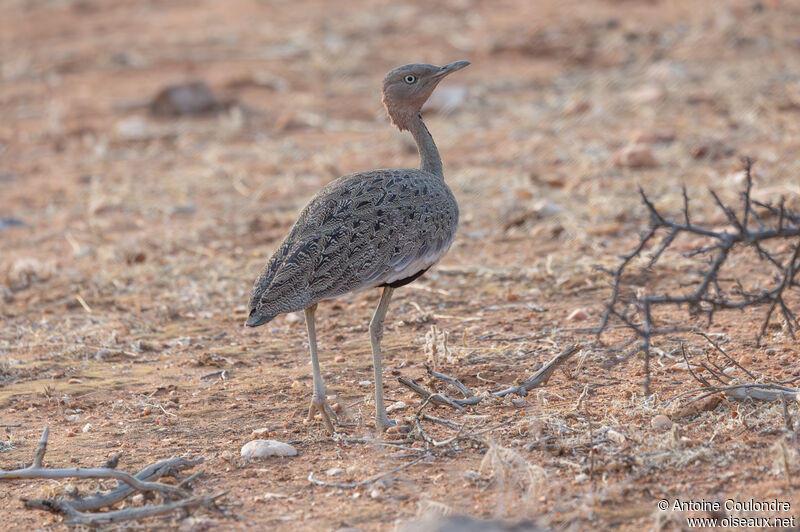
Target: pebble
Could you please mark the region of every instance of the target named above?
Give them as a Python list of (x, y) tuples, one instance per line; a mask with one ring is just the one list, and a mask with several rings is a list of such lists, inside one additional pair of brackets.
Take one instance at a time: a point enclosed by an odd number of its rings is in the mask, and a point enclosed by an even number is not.
[(345, 357), (343, 356), (336, 356), (334, 360), (335, 363), (341, 363), (345, 362)]
[(9, 287), (12, 291), (18, 291), (26, 288), (35, 282), (41, 282), (49, 280), (52, 276), (54, 272), (54, 268), (51, 264), (42, 262), (36, 259), (24, 257), (16, 259), (7, 272), (7, 279)]
[(89, 422), (82, 427), (82, 432), (85, 433), (92, 431), (93, 428), (91, 424)]
[(252, 431), (251, 436), (251, 437), (256, 438), (261, 438), (269, 435), (270, 431), (268, 428), (260, 428)]
[(375, 499), (379, 497), (380, 495), (380, 491), (377, 489), (372, 489), (370, 493), (370, 497), (373, 499)]
[(650, 147), (644, 144), (639, 143), (629, 145), (621, 149), (614, 154), (612, 158), (613, 164), (618, 167), (637, 169), (644, 168), (651, 168), (657, 166), (657, 163)]
[(269, 456), (297, 456), (297, 450), (291, 445), (275, 440), (264, 440), (259, 439), (248, 442), (241, 448), (241, 456), (247, 458), (259, 458)]
[(389, 413), (400, 410), (406, 409), (408, 406), (405, 402), (401, 401), (398, 401), (386, 407), (386, 412)]
[(223, 102), (218, 101), (208, 85), (202, 81), (192, 81), (184, 83), (176, 84), (165, 87), (156, 95), (150, 105), (150, 110), (153, 115), (163, 117), (189, 115), (201, 115), (219, 110), (224, 107)]
[(621, 433), (613, 429), (609, 429), (606, 434), (606, 438), (615, 443), (619, 445), (624, 445), (626, 440), (625, 436)]
[(132, 140), (143, 140), (152, 136), (152, 128), (148, 120), (140, 116), (131, 116), (120, 121), (115, 125), (116, 134), (123, 139)]
[(572, 321), (579, 321), (587, 319), (589, 315), (586, 310), (582, 308), (579, 308), (574, 310), (568, 315), (567, 320)]
[(302, 321), (302, 317), (298, 314), (300, 313), (293, 312), (286, 315), (285, 320), (288, 323), (293, 324)]
[(516, 407), (519, 408), (523, 408), (527, 406), (527, 402), (525, 398), (523, 397), (519, 397), (511, 399), (511, 403)]
[(79, 384), (83, 382), (80, 379), (76, 378), (71, 378), (68, 380), (68, 384)]
[(372, 385), (372, 382), (368, 380), (358, 381), (358, 385), (364, 387), (368, 387)]
[(653, 418), (651, 423), (653, 427), (657, 430), (662, 431), (666, 431), (670, 429), (672, 425), (672, 422), (667, 416), (659, 414)]
[(674, 141), (676, 137), (674, 130), (664, 129), (654, 129), (652, 130), (644, 130), (637, 133), (634, 137), (634, 143), (641, 143), (645, 144), (658, 143), (668, 143)]
[(331, 468), (327, 470), (326, 469), (325, 474), (328, 476), (335, 476), (344, 473), (344, 469), (340, 468)]
[(637, 104), (644, 104), (653, 103), (663, 98), (664, 96), (664, 92), (660, 87), (653, 85), (645, 85), (633, 91), (628, 94), (628, 97), (631, 102)]
[(564, 107), (563, 114), (566, 116), (571, 116), (583, 114), (591, 109), (591, 105), (589, 101), (580, 99), (571, 101)]

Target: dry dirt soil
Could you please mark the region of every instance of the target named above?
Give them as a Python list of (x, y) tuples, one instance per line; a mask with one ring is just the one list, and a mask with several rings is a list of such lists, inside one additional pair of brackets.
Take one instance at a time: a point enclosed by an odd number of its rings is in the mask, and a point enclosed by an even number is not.
[[(800, 4), (794, 1), (449, 1), (429, 2), (1, 0), (0, 19), (0, 420), (4, 429), (0, 468), (28, 465), (44, 426), (50, 426), (47, 467), (96, 467), (118, 454), (120, 468), (132, 471), (173, 455), (192, 454), (205, 460), (194, 493), (229, 492), (221, 501), (229, 516), (202, 509), (112, 527), (138, 529), (227, 530), (391, 530), (432, 511), (514, 520), (527, 519), (555, 529), (685, 529), (687, 513), (657, 509), (658, 500), (785, 500), (792, 510), (736, 515), (800, 518), (799, 449), (788, 428), (800, 423), (798, 404), (724, 400), (687, 414), (676, 395), (698, 387), (681, 356), (681, 340), (693, 365), (708, 358), (725, 369), (732, 365), (702, 337), (691, 333), (654, 339), (650, 395), (644, 394), (644, 356), (615, 349), (631, 335), (617, 325), (599, 339), (593, 334), (610, 294), (610, 277), (596, 267), (614, 267), (650, 221), (635, 188), (640, 184), (665, 212), (678, 213), (685, 184), (696, 223), (726, 226), (707, 189), (714, 188), (724, 201), (736, 201), (743, 185), (741, 157), (754, 157), (754, 193), (766, 201), (800, 204)], [(447, 419), (466, 436), (436, 447), (416, 433), (395, 448), (374, 439), (371, 357), (367, 325), (379, 295), (375, 289), (320, 304), (317, 323), (323, 375), (344, 421), (339, 440), (328, 437), (320, 420), (303, 423), (312, 389), (303, 315), (285, 315), (258, 329), (243, 328), (250, 286), (306, 201), (324, 184), (345, 173), (384, 167), (413, 167), (419, 162), (411, 138), (392, 129), (381, 106), (379, 88), (386, 70), (407, 62), (443, 63), (466, 58), (473, 64), (444, 81), (424, 115), (444, 159), (446, 179), (460, 202), (461, 222), (456, 242), (438, 267), (395, 294), (385, 327), (384, 380), (389, 403), (406, 403), (391, 415), (412, 420), (422, 402), (396, 379), (406, 377), (456, 398), (459, 392), (426, 375), (426, 363), (460, 380), (478, 396), (524, 379), (572, 342), (583, 347), (526, 398), (488, 399), (463, 411), (427, 405), (424, 413)], [(799, 375), (798, 346), (777, 314), (756, 343), (766, 308), (718, 314), (708, 331), (753, 377), (734, 367), (725, 370), (741, 382), (790, 380)], [(67, 529), (61, 516), (24, 508), (22, 497), (62, 496), (114, 485), (111, 481), (21, 480), (0, 483), (0, 528), (6, 530)], [(202, 117), (155, 114), (149, 104), (165, 86), (203, 80), (220, 102)], [(702, 263), (680, 255), (697, 243), (689, 240), (663, 257), (660, 269), (637, 288), (651, 293), (696, 284)], [(293, 443), (298, 456), (245, 462), (238, 453), (260, 428), (262, 437)], [(728, 278), (765, 286), (773, 280), (769, 265), (745, 252), (733, 258)], [(377, 482), (350, 488), (315, 486), (308, 477), (347, 484), (393, 470), (417, 458), (429, 447), (426, 458)], [(662, 319), (704, 329), (704, 321), (676, 308)], [(459, 430), (425, 420), (425, 434), (442, 442)]]

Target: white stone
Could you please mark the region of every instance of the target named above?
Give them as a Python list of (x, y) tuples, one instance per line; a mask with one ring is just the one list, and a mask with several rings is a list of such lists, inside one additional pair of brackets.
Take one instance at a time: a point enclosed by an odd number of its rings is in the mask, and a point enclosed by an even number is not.
[(118, 122), (116, 125), (116, 132), (120, 137), (131, 140), (141, 140), (146, 139), (152, 136), (150, 123), (143, 116), (132, 116)]
[(609, 429), (606, 434), (607, 439), (619, 445), (623, 445), (626, 440), (625, 436), (621, 433), (613, 429)]
[(89, 423), (88, 423), (83, 426), (82, 431), (84, 433), (90, 432), (93, 428), (91, 424)]
[(274, 440), (254, 440), (245, 444), (241, 450), (241, 456), (247, 458), (259, 458), (269, 456), (297, 456), (297, 449), (288, 444)]
[(389, 413), (400, 410), (406, 409), (408, 406), (405, 402), (401, 401), (398, 401), (386, 407), (386, 412)]
[(327, 470), (326, 469), (325, 474), (328, 476), (335, 476), (343, 473), (345, 471), (341, 468), (331, 468)]
[(301, 317), (299, 313), (295, 312), (286, 315), (285, 320), (287, 322), (291, 324), (296, 323), (302, 321), (303, 318)]
[(665, 431), (669, 430), (672, 426), (672, 422), (667, 416), (663, 415), (656, 415), (651, 422), (652, 426), (657, 430), (661, 431)]

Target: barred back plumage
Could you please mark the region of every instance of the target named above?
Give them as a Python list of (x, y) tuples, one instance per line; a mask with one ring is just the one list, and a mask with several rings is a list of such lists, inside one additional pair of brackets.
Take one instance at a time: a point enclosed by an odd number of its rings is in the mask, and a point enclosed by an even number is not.
[(390, 71), (383, 82), (383, 101), (393, 124), (401, 130), (410, 130), (418, 147), (420, 156), (420, 169), (384, 169), (346, 175), (325, 186), (311, 199), (282, 243), (274, 253), (252, 288), (247, 325), (255, 327), (266, 323), (279, 314), (304, 309), (311, 353), (314, 388), (308, 419), (319, 411), (329, 431), (334, 432), (330, 417), (335, 417), (327, 403), (316, 348), (314, 315), (318, 301), (373, 287), (384, 287), (380, 302), (370, 325), (376, 388), (376, 424), (380, 431), (391, 425), (383, 405), (380, 346), (384, 320), (393, 289), (416, 279), (444, 256), (454, 239), (458, 223), (458, 207), (454, 195), (444, 181), (441, 159), (435, 144), (420, 115), (421, 108), (440, 81), (447, 75), (468, 65), (465, 60), (440, 67), (426, 64), (410, 64)]
[(252, 322), (265, 323), (279, 314), (301, 310), (320, 300), (336, 298), (346, 293), (398, 282), (432, 266), (445, 254), (454, 238), (458, 222), (458, 208), (455, 198), (447, 185), (438, 177), (418, 169), (392, 169), (353, 174), (341, 177), (322, 189), (303, 210), (286, 238), (272, 257), (253, 287), (251, 299)]

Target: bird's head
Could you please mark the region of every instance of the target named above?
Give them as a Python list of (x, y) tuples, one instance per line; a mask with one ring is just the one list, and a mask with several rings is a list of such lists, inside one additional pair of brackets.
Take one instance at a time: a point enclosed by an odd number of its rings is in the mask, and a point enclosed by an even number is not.
[(383, 102), (391, 119), (393, 124), (401, 130), (409, 129), (411, 122), (420, 112), (422, 107), (438, 84), (446, 76), (469, 65), (468, 61), (461, 60), (441, 67), (429, 64), (417, 63), (408, 64), (391, 70), (386, 76), (383, 83)]

